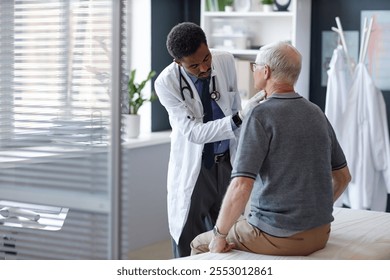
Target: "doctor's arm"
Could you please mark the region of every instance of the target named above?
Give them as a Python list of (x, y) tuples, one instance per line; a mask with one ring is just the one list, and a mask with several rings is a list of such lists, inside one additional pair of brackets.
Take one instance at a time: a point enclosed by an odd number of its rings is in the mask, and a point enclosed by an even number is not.
[(337, 170), (333, 170), (332, 172), (334, 200), (335, 201), (340, 197), (345, 190), (351, 180), (351, 174), (350, 174), (348, 166), (346, 166), (342, 168)]
[[(244, 211), (247, 203), (250, 197), (254, 182), (254, 179), (245, 177), (235, 177), (231, 182), (228, 188), (224, 198), (218, 218), (216, 223), (219, 233), (223, 234), (227, 234), (231, 228)], [(216, 253), (217, 252), (225, 252), (229, 251), (233, 248), (233, 244), (227, 244), (226, 238), (220, 237), (214, 237), (209, 246), (210, 252)]]

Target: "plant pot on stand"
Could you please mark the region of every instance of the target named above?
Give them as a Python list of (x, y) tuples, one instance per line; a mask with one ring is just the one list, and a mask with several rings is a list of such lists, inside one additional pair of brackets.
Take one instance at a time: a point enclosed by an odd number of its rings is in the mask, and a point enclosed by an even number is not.
[(271, 12), (273, 11), (273, 7), (274, 1), (272, 0), (261, 0), (262, 8), (263, 11), (266, 12)]
[(140, 115), (136, 114), (122, 114), (122, 120), (124, 136), (127, 139), (133, 139), (138, 137), (140, 133)]
[(232, 0), (225, 0), (224, 3), (224, 11), (227, 12), (233, 12), (233, 7), (234, 1)]
[(273, 5), (266, 4), (264, 5), (263, 6), (263, 11), (266, 12), (272, 12), (273, 10)]
[(140, 131), (140, 115), (138, 115), (138, 111), (141, 107), (146, 101), (153, 101), (155, 97), (153, 94), (149, 99), (143, 96), (142, 92), (147, 82), (151, 80), (156, 73), (155, 71), (151, 70), (145, 80), (144, 80), (139, 83), (135, 83), (135, 77), (136, 71), (134, 68), (130, 73), (128, 84), (128, 94), (127, 114), (122, 114), (123, 134), (124, 132), (125, 139), (130, 139), (139, 137)]

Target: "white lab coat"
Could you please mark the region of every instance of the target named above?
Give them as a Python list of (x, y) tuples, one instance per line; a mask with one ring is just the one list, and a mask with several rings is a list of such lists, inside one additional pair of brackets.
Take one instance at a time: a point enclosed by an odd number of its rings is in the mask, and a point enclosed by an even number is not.
[(355, 69), (352, 86), (348, 96), (348, 100), (344, 114), (339, 120), (341, 127), (341, 131), (342, 147), (345, 153), (348, 163), (352, 178), (347, 190), (351, 208), (356, 209), (371, 209), (379, 211), (385, 211), (386, 203), (386, 189), (390, 194), (390, 151), (388, 129), (386, 110), (384, 99), (382, 93), (374, 84), (364, 64), (360, 62)]
[[(325, 108), (325, 113), (334, 130), (337, 137), (342, 148), (349, 143), (344, 143), (343, 138), (340, 138), (343, 129), (341, 120), (343, 119), (343, 114), (345, 114), (346, 107), (348, 100), (348, 96), (352, 83), (351, 73), (348, 66), (346, 55), (341, 45), (340, 45), (335, 48), (329, 65), (327, 86)], [(335, 202), (335, 206), (342, 206), (343, 203), (349, 205), (347, 194), (345, 191), (342, 196)], [(347, 158), (347, 163), (349, 162)]]
[(339, 121), (345, 111), (349, 91), (351, 87), (352, 80), (351, 73), (349, 72), (347, 63), (344, 51), (340, 44), (334, 51), (329, 65), (327, 86), (326, 97), (325, 109), (325, 113), (328, 119), (332, 125), (337, 135), (337, 132), (340, 131)]
[[(191, 98), (189, 92), (185, 91), (185, 100), (183, 101), (180, 93), (178, 65), (174, 62), (165, 68), (155, 81), (155, 89), (160, 102), (168, 112), (170, 124), (172, 128), (171, 139), (171, 147), (167, 183), (168, 220), (170, 233), (177, 244), (189, 212), (191, 196), (200, 171), (204, 143), (230, 139), (230, 153), (232, 163), (235, 155), (239, 129), (233, 130), (230, 116), (241, 109), (241, 101), (237, 86), (236, 70), (233, 56), (226, 52), (212, 51), (212, 76), (215, 76), (216, 89), (220, 92), (221, 96), (217, 103), (226, 117), (203, 124), (203, 106), (196, 88), (182, 68), (182, 74), (189, 83), (193, 92), (194, 98)], [(212, 82), (210, 82), (210, 93), (212, 90)], [(182, 86), (186, 86), (186, 82), (182, 81)]]

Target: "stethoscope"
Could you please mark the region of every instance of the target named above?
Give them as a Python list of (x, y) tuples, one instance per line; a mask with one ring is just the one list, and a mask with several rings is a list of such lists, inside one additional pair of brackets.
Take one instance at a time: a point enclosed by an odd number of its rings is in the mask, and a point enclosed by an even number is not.
[[(182, 73), (181, 68), (178, 64), (179, 76), (179, 81), (181, 96), (184, 102), (185, 100), (184, 91), (187, 91), (192, 99), (194, 98), (193, 90), (192, 89), (189, 83)], [(212, 79), (212, 91), (210, 94), (210, 98), (215, 101), (218, 101), (220, 98), (220, 94), (216, 89), (215, 80), (215, 76), (213, 76)], [(186, 85), (184, 86), (182, 85), (182, 81), (183, 79)]]

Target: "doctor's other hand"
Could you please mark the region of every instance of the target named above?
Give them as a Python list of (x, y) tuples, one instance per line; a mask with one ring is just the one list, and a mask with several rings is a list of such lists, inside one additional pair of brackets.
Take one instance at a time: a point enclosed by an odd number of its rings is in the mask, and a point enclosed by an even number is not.
[(242, 120), (248, 113), (251, 110), (255, 107), (260, 103), (260, 101), (264, 100), (265, 96), (266, 96), (265, 91), (262, 90), (249, 99), (243, 110), (239, 111), (239, 115)]

